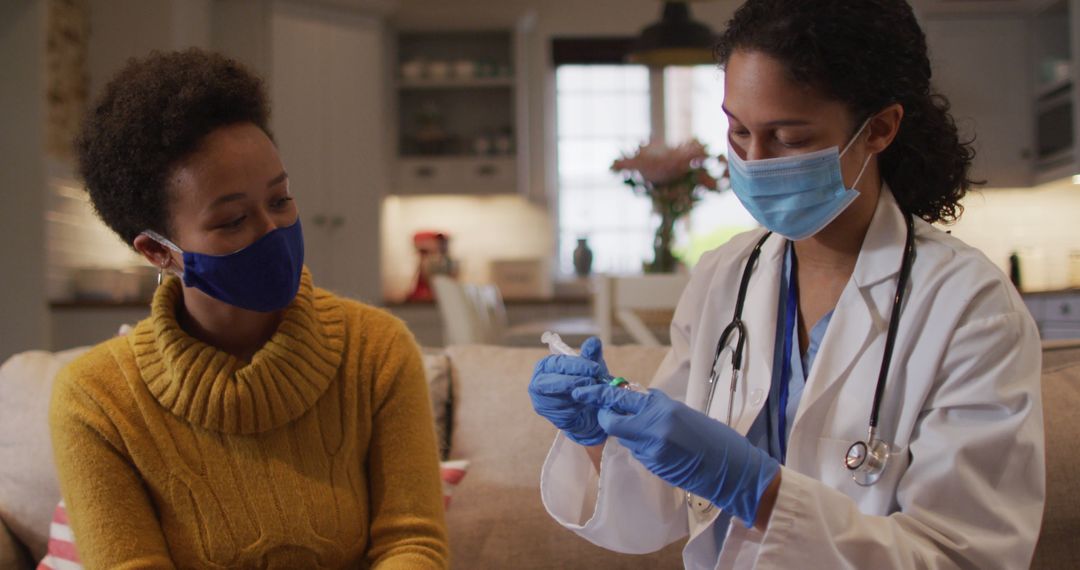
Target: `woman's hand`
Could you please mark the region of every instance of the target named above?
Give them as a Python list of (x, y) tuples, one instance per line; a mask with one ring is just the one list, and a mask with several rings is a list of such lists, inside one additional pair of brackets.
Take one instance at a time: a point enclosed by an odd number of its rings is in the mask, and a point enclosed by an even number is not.
[(597, 422), (597, 407), (580, 403), (572, 398), (571, 393), (578, 388), (592, 386), (602, 382), (602, 378), (608, 376), (608, 370), (602, 356), (602, 348), (599, 339), (592, 337), (582, 345), (580, 357), (559, 355), (548, 356), (538, 362), (528, 388), (534, 410), (562, 431), (573, 441), (584, 446), (596, 446), (605, 442), (607, 435)]
[(594, 385), (574, 389), (571, 397), (578, 402), (598, 409), (598, 422), (603, 431), (617, 438), (648, 470), (668, 483), (706, 499), (752, 526), (757, 522), (758, 509), (764, 494), (777, 477), (780, 467), (778, 462), (728, 426), (654, 389), (645, 394), (606, 385)]

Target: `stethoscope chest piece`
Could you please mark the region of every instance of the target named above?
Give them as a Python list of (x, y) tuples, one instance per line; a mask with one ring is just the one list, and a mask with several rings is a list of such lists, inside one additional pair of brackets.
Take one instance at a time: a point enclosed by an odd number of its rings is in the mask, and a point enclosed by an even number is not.
[(868, 441), (857, 441), (849, 447), (844, 459), (846, 468), (850, 471), (853, 479), (859, 486), (870, 486), (876, 483), (883, 473), (891, 453), (889, 445), (884, 441), (875, 437), (870, 437)]

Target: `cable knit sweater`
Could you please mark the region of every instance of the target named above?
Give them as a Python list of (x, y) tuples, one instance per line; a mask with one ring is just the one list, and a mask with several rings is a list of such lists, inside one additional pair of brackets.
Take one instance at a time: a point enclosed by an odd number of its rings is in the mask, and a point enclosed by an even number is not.
[(54, 451), (61, 485), (80, 555), (87, 568), (339, 568), (418, 569), (447, 567), (448, 552), (434, 432), (422, 365), (414, 339), (399, 320), (381, 311), (314, 288), (305, 269), (300, 290), (272, 338), (247, 363), (189, 336), (178, 325), (175, 314), (181, 299), (181, 283), (174, 277), (161, 286), (153, 299), (152, 314), (129, 334), (99, 345), (64, 369), (56, 381), (50, 415)]

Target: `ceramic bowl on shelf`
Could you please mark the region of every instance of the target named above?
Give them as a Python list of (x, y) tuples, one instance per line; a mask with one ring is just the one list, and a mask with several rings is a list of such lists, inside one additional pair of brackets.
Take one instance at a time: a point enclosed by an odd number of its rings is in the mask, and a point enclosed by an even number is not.
[(424, 60), (420, 59), (414, 59), (402, 63), (400, 67), (401, 77), (406, 80), (411, 81), (421, 80), (424, 77), (426, 69), (426, 64)]
[(444, 61), (431, 61), (427, 67), (427, 77), (434, 80), (443, 80), (449, 77), (451, 68), (449, 63)]
[(474, 78), (476, 74), (476, 63), (469, 60), (459, 60), (453, 63), (453, 68), (454, 76), (459, 79), (466, 80)]

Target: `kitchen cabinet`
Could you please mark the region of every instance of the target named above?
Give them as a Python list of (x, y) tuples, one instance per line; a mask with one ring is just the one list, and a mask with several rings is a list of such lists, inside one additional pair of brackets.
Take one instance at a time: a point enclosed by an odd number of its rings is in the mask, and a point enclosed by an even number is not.
[(934, 86), (949, 99), (962, 138), (974, 138), (976, 153), (972, 175), (976, 179), (986, 180), (988, 187), (1024, 187), (1030, 185), (1033, 177), (1033, 114), (1029, 46), (1030, 23), (1028, 17), (1014, 14), (952, 14), (927, 16), (922, 22), (930, 52)]
[(385, 156), (384, 90), (379, 80), (385, 73), (384, 24), (380, 19), (348, 10), (275, 1), (271, 16), (270, 92), (273, 105), (272, 128), (290, 178), (290, 189), (296, 197), (305, 234), (305, 260), (319, 285), (351, 298), (372, 301), (382, 296), (379, 269), (380, 205), (388, 180)]
[(398, 161), (395, 192), (399, 194), (467, 193), (476, 194), (495, 194), (513, 191), (516, 186), (516, 158), (512, 157), (474, 157), (452, 158), (435, 157), (423, 158), (403, 158)]
[(935, 84), (953, 103), (952, 111), (964, 136), (975, 136), (976, 155), (973, 176), (987, 181), (989, 187), (1024, 187), (1062, 180), (1080, 173), (1080, 110), (1080, 24), (1080, 0), (1020, 0), (994, 3), (967, 1), (925, 0), (918, 3), (931, 54)]
[(392, 152), (396, 158), (391, 192), (404, 195), (439, 194), (498, 194), (526, 192), (528, 176), (526, 128), (528, 124), (525, 43), (531, 24), (524, 22), (513, 28), (466, 31), (399, 30), (392, 45), (391, 66), (388, 75), (391, 84)]
[(1024, 301), (1036, 322), (1043, 340), (1057, 340), (1080, 339), (1080, 291), (1059, 291), (1061, 292), (1029, 293), (1024, 295)]

